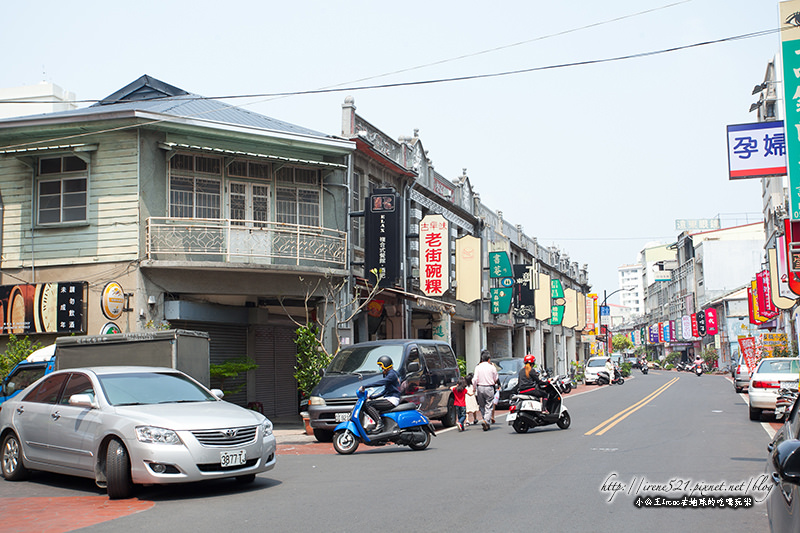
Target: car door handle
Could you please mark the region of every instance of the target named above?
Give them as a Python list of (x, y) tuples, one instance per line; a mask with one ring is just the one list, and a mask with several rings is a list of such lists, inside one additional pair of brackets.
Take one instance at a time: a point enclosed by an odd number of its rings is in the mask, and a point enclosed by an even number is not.
[(772, 442), (768, 444), (767, 447), (768, 452), (771, 453), (773, 451), (774, 447), (774, 442), (773, 444)]
[(61, 416), (60, 413), (56, 412), (52, 413), (51, 414), (51, 418), (54, 420), (58, 420), (60, 417)]

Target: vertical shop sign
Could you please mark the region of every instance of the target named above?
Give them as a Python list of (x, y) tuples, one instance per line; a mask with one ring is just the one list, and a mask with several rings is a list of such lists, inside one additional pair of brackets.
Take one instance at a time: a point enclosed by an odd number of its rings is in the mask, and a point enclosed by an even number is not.
[(760, 314), (768, 319), (775, 318), (779, 313), (778, 308), (774, 305), (772, 296), (769, 271), (766, 269), (756, 274), (756, 278), (758, 291), (758, 301)]
[(800, 0), (779, 2), (782, 47), (783, 77), (783, 87), (784, 91), (787, 163), (789, 180), (788, 191), (789, 192), (790, 220), (800, 220), (800, 18), (797, 14), (800, 10)]
[(689, 315), (684, 315), (681, 317), (682, 333), (682, 338), (687, 340), (693, 338), (692, 331), (692, 323), (691, 319)]
[(551, 280), (551, 314), (550, 325), (561, 325), (563, 319), (566, 300), (565, 300), (563, 288), (561, 281), (557, 279)]
[(419, 241), (420, 255), (420, 288), (425, 295), (432, 296), (442, 296), (449, 288), (449, 264), (450, 258), (448, 249), (449, 222), (441, 215), (426, 215), (420, 223)]
[(698, 331), (698, 336), (702, 337), (707, 334), (706, 325), (706, 316), (705, 311), (701, 310), (696, 313), (696, 319)]
[(705, 315), (706, 333), (712, 336), (718, 334), (718, 321), (717, 310), (714, 308), (710, 308), (705, 311)]
[(466, 303), (470, 303), (480, 298), (481, 294), (481, 242), (479, 238), (468, 235), (456, 240), (456, 299)]
[(699, 331), (697, 317), (696, 313), (692, 313), (690, 316), (691, 320), (691, 329), (692, 337), (695, 338), (700, 336)]
[(399, 198), (393, 188), (375, 189), (369, 199), (369, 206), (365, 214), (365, 269), (364, 276), (370, 283), (374, 283), (375, 277), (372, 271), (377, 272), (382, 277), (379, 284), (382, 287), (389, 287), (395, 284), (400, 276), (400, 219)]
[(522, 318), (530, 318), (534, 317), (535, 291), (537, 287), (538, 277), (536, 269), (536, 265), (522, 265), (513, 265), (514, 282), (513, 293), (513, 304), (515, 316)]

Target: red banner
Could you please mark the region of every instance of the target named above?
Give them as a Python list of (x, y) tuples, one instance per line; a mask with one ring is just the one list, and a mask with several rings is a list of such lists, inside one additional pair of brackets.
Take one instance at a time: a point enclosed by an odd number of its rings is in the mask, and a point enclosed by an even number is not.
[(659, 322), (657, 326), (658, 330), (658, 341), (661, 343), (665, 342), (664, 341), (664, 332), (663, 323)]
[(699, 337), (699, 331), (697, 322), (697, 318), (695, 313), (690, 314), (691, 321), (691, 325), (692, 337)]
[(772, 297), (770, 281), (770, 274), (768, 270), (764, 270), (756, 274), (757, 288), (757, 295), (759, 311), (762, 316), (769, 319), (775, 318), (779, 313), (778, 309), (774, 304)]
[(717, 312), (715, 308), (710, 308), (705, 310), (706, 326), (706, 335), (716, 335), (718, 332), (718, 319)]
[(758, 361), (758, 357), (756, 351), (756, 343), (755, 338), (751, 337), (738, 338), (738, 343), (739, 343), (741, 352), (744, 356), (744, 360), (750, 373), (754, 371)]

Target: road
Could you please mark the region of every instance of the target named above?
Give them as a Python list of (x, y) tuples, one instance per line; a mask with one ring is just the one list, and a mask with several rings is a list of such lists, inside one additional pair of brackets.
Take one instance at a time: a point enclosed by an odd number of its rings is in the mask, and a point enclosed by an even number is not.
[(81, 524), (86, 532), (112, 532), (150, 529), (181, 531), (293, 530), (306, 531), (350, 531), (377, 528), (383, 531), (518, 531), (526, 528), (547, 531), (737, 531), (760, 532), (768, 530), (765, 505), (757, 503), (752, 508), (636, 508), (636, 497), (649, 495), (676, 498), (701, 485), (714, 486), (714, 495), (742, 484), (734, 493), (760, 500), (768, 436), (762, 425), (748, 420), (746, 401), (734, 392), (729, 380), (719, 376), (654, 371), (646, 376), (638, 374), (621, 386), (592, 388), (585, 393), (564, 398), (572, 416), (572, 427), (563, 431), (553, 425), (517, 435), (500, 417), (491, 431), (483, 433), (478, 425), (463, 432), (451, 430), (440, 433), (426, 451), (416, 452), (403, 447), (361, 448), (353, 456), (339, 456), (321, 445), (309, 445), (324, 453), (280, 455), (276, 470), (260, 475), (253, 484), (243, 487), (229, 481), (182, 486), (141, 488), (137, 500), (110, 503), (91, 481), (39, 473), (25, 483), (0, 482), (0, 502), (3, 522), (24, 525), (22, 506), (38, 505), (50, 516), (80, 503), (90, 505), (84, 516), (100, 518), (50, 530), (68, 531)]

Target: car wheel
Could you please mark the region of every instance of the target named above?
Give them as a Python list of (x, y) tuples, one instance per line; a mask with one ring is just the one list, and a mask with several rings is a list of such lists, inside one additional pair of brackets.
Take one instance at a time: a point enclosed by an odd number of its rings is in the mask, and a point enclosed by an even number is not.
[(353, 433), (348, 430), (341, 430), (334, 433), (333, 442), (334, 449), (340, 454), (347, 455), (354, 453), (359, 445), (359, 441)]
[(457, 413), (454, 404), (454, 400), (452, 396), (450, 396), (447, 406), (447, 414), (439, 419), (444, 427), (451, 427), (456, 425), (457, 419)]
[(425, 440), (421, 442), (415, 442), (408, 445), (413, 450), (423, 450), (427, 448), (431, 441), (431, 434), (423, 429), (419, 430), (424, 434)]
[(107, 450), (106, 461), (107, 492), (110, 499), (125, 499), (131, 497), (133, 490), (133, 486), (131, 478), (130, 463), (129, 455), (123, 444), (119, 441), (115, 439), (109, 442)]
[(256, 476), (255, 474), (250, 474), (246, 475), (238, 476), (235, 478), (238, 483), (243, 484), (247, 484), (251, 483), (255, 480)]
[(526, 433), (529, 429), (529, 425), (525, 422), (519, 419), (515, 420), (512, 426), (514, 430), (518, 433)]
[(2, 476), (9, 481), (18, 481), (26, 478), (28, 473), (27, 469), (24, 465), (22, 457), (22, 452), (19, 440), (15, 434), (11, 433), (4, 438), (2, 445), (1, 459), (2, 463)]
[(568, 412), (564, 412), (560, 417), (557, 422), (558, 427), (562, 429), (568, 429), (571, 423), (571, 418)]
[(749, 419), (753, 421), (760, 421), (762, 411), (763, 410), (751, 407), (749, 409)]
[(331, 442), (333, 438), (333, 431), (329, 430), (321, 429), (313, 429), (314, 436), (318, 442), (322, 442), (324, 443)]

